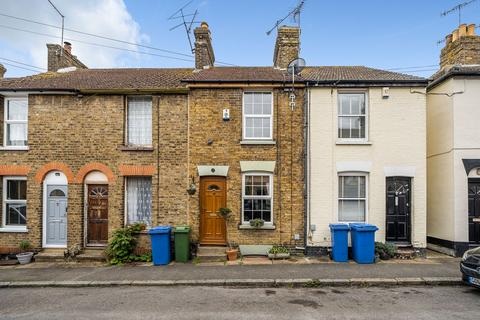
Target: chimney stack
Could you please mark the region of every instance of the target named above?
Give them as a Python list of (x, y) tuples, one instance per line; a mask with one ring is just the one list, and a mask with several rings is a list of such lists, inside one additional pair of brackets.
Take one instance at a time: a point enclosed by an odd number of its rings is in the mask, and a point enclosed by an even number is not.
[(462, 24), (445, 38), (445, 47), (441, 50), (440, 61), (440, 65), (441, 69), (454, 65), (475, 65), (480, 64), (480, 36), (475, 34), (475, 24), (465, 25), (467, 24)]
[(208, 24), (206, 22), (202, 22), (200, 26), (194, 29), (195, 43), (195, 69), (202, 69), (214, 66), (215, 58), (213, 49), (212, 44), (211, 35)]
[(7, 70), (3, 65), (4, 64), (0, 64), (0, 78), (4, 78), (4, 76)]
[(274, 67), (282, 69), (286, 69), (291, 61), (299, 57), (300, 39), (300, 28), (296, 27), (287, 26), (283, 26), (278, 28), (278, 32), (276, 41), (275, 46), (273, 59)]
[(87, 69), (87, 66), (80, 61), (75, 55), (72, 55), (72, 46), (70, 42), (65, 42), (63, 47), (58, 44), (47, 44), (48, 54), (48, 72), (57, 72), (59, 69), (71, 67), (75, 67), (81, 69)]

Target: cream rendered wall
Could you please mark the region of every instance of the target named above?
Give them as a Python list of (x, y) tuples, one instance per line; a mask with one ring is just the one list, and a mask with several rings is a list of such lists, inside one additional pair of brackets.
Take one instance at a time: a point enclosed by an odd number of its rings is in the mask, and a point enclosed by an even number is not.
[(382, 99), (381, 88), (371, 88), (360, 91), (367, 91), (369, 140), (370, 144), (360, 145), (345, 145), (337, 144), (337, 96), (339, 90), (330, 88), (310, 88), (309, 167), (310, 176), (309, 197), (309, 212), (311, 223), (317, 227), (315, 232), (308, 231), (308, 246), (331, 246), (329, 224), (337, 221), (338, 172), (336, 167), (347, 164), (369, 167), (368, 184), (368, 203), (367, 222), (377, 225), (380, 229), (375, 236), (377, 241), (385, 240), (386, 182), (385, 167), (409, 168), (415, 173), (412, 182), (413, 186), (412, 213), (412, 242), (415, 247), (426, 248), (426, 105), (425, 90), (421, 88), (397, 88), (391, 87), (389, 99)]
[[(468, 177), (461, 159), (480, 159), (480, 80), (473, 79), (451, 78), (429, 92), (427, 99), (428, 141), (428, 235), (436, 238), (458, 242), (468, 242)], [(458, 92), (451, 97), (437, 94), (442, 93), (450, 93)]]
[(453, 145), (453, 98), (442, 94), (448, 92), (454, 92), (454, 85), (453, 80), (447, 80), (429, 92), (427, 96), (427, 165), (428, 169), (427, 188), (428, 192), (427, 201), (427, 232), (428, 236), (449, 240), (454, 240), (454, 217), (452, 213), (454, 210), (454, 191), (453, 155), (452, 151)]

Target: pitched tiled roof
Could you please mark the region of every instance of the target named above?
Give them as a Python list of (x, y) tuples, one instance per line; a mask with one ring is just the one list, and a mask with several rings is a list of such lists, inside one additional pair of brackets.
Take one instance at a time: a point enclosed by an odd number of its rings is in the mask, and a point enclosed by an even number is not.
[(37, 90), (139, 90), (172, 89), (184, 88), (186, 86), (180, 80), (191, 75), (193, 69), (185, 68), (170, 69), (166, 68), (148, 69), (150, 68), (143, 68), (139, 69), (76, 69), (78, 70), (63, 73), (55, 72), (49, 72), (36, 75), (18, 78), (7, 78), (0, 80), (0, 90), (18, 90), (22, 89)]
[(289, 81), (290, 77), (286, 71), (270, 67), (211, 67), (213, 68), (204, 69), (193, 72), (191, 76), (187, 77), (182, 81), (189, 82), (278, 82)]
[(393, 72), (361, 66), (320, 66), (318, 67), (306, 67), (301, 73), (302, 78), (308, 81), (316, 82), (347, 81), (386, 82), (422, 81), (426, 82), (427, 80), (423, 78), (400, 73)]

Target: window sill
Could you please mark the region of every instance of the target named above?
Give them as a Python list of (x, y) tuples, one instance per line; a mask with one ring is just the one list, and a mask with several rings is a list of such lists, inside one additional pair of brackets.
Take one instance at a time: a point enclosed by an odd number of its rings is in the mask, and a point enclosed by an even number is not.
[(0, 229), (0, 233), (28, 233), (28, 229), (25, 227), (1, 227)]
[(276, 228), (276, 226), (272, 224), (268, 224), (261, 226), (263, 227), (256, 228), (252, 226), (249, 224), (239, 224), (238, 229), (243, 230), (275, 230)]
[(336, 145), (372, 145), (372, 142), (370, 141), (359, 141), (351, 140), (353, 141), (345, 140), (337, 140), (336, 143)]
[(120, 151), (141, 151), (150, 152), (154, 151), (154, 150), (153, 146), (122, 146), (118, 149), (120, 149)]
[(29, 149), (29, 147), (28, 146), (22, 147), (6, 146), (0, 146), (0, 151), (28, 151)]
[(240, 143), (242, 145), (275, 145), (276, 143), (276, 141), (274, 140), (241, 140)]

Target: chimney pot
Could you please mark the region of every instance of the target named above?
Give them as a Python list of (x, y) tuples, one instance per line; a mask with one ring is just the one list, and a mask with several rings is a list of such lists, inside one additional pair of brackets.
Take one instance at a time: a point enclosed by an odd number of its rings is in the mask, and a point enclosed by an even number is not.
[(194, 29), (195, 43), (195, 51), (194, 49), (195, 57), (195, 69), (203, 69), (214, 66), (215, 58), (212, 44), (211, 35), (208, 24), (206, 22), (202, 22), (200, 26)]
[(452, 34), (450, 34), (446, 36), (445, 39), (446, 46), (450, 44), (452, 41)]
[(70, 42), (65, 41), (64, 44), (64, 50), (70, 54), (72, 54), (72, 46)]
[(465, 24), (461, 24), (458, 29), (458, 34), (459, 38), (463, 37), (467, 35), (467, 25)]
[(455, 42), (459, 37), (459, 31), (460, 30), (456, 29), (452, 32), (452, 42)]
[(208, 23), (204, 21), (203, 23), (202, 21), (200, 26), (203, 28), (208, 30), (209, 28), (209, 27)]
[(467, 26), (467, 35), (470, 36), (475, 36), (475, 30), (476, 26), (475, 24), (471, 24)]
[(4, 74), (5, 74), (7, 70), (3, 65), (4, 64), (0, 64), (0, 78), (4, 78)]

